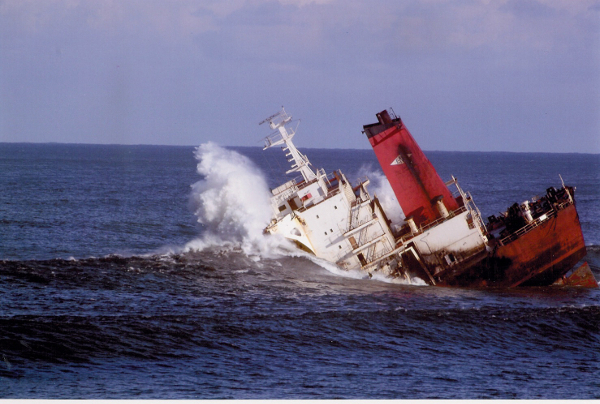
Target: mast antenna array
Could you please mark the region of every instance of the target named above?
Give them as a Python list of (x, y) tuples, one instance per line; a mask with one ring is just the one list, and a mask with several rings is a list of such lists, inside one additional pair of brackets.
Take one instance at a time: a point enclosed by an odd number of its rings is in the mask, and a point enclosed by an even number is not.
[(287, 174), (294, 172), (300, 172), (306, 182), (308, 182), (318, 177), (309, 166), (310, 163), (307, 157), (300, 153), (291, 140), (295, 134), (294, 130), (285, 126), (291, 121), (292, 117), (286, 113), (285, 109), (282, 107), (281, 111), (265, 119), (258, 124), (261, 125), (268, 122), (271, 129), (277, 131), (268, 136), (264, 139), (265, 143), (263, 150), (278, 145), (285, 145), (282, 148), (286, 155), (288, 162), (292, 163), (290, 170), (286, 171)]

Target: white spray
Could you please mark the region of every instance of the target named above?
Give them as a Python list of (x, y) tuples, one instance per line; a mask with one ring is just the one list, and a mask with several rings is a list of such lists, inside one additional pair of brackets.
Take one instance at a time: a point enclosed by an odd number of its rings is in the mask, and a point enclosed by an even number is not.
[[(202, 250), (212, 247), (227, 248), (241, 248), (246, 255), (258, 259), (262, 257), (276, 258), (281, 256), (302, 257), (307, 259), (336, 275), (358, 279), (364, 279), (369, 276), (361, 271), (346, 271), (331, 263), (296, 249), (289, 241), (278, 235), (264, 235), (263, 231), (271, 219), (270, 192), (262, 172), (250, 159), (234, 151), (225, 149), (209, 141), (196, 149), (195, 156), (198, 161), (197, 170), (203, 179), (192, 185), (190, 203), (199, 223), (203, 225), (204, 229), (202, 236), (186, 244), (183, 251)], [(401, 223), (404, 217), (391, 188), (384, 175), (376, 171), (370, 171), (363, 167), (360, 171), (367, 172), (373, 183), (375, 192), (388, 216), (394, 223)], [(402, 281), (386, 279), (381, 277), (380, 281), (399, 283)]]
[(281, 246), (282, 240), (276, 237), (264, 237), (263, 232), (271, 217), (270, 192), (262, 173), (250, 159), (233, 151), (225, 149), (213, 143), (201, 144), (196, 150), (195, 156), (198, 161), (197, 170), (203, 179), (192, 185), (191, 204), (198, 221), (204, 226), (203, 236), (187, 244), (184, 250), (200, 250), (212, 246), (239, 246), (248, 255), (260, 254), (265, 255)]
[(404, 221), (405, 217), (389, 182), (385, 176), (381, 171), (375, 170), (369, 166), (363, 166), (359, 169), (358, 176), (361, 177), (367, 176), (371, 180), (371, 184), (369, 187), (369, 193), (372, 195), (376, 195), (381, 205), (387, 216), (394, 224), (401, 225)]

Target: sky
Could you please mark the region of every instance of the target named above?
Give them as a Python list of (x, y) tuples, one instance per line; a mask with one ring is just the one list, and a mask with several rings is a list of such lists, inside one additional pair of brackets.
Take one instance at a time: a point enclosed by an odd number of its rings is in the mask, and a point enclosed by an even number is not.
[(258, 122), (284, 108), (300, 123), (295, 141), (298, 147), (370, 149), (361, 127), (376, 121), (375, 113), (392, 107), (424, 150), (600, 153), (600, 0), (226, 0), (218, 1), (204, 0), (0, 0), (0, 142), (48, 142), (110, 144), (197, 145), (211, 141), (224, 146), (259, 146), (271, 130)]

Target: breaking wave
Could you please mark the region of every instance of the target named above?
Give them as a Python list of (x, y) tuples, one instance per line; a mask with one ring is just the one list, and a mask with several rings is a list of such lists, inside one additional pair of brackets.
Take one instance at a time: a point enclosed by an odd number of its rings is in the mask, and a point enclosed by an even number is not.
[(287, 242), (282, 237), (264, 237), (263, 232), (271, 217), (270, 192), (262, 172), (250, 159), (234, 151), (223, 148), (214, 143), (210, 142), (201, 145), (196, 149), (195, 156), (198, 161), (197, 170), (203, 179), (193, 184), (190, 199), (191, 207), (203, 229), (203, 236), (186, 244), (184, 251), (202, 250), (211, 247), (220, 247), (241, 248), (246, 255), (255, 255), (268, 256), (275, 252), (289, 250)]
[[(201, 236), (187, 243), (183, 248), (183, 252), (210, 250), (240, 251), (252, 259), (289, 257), (304, 258), (335, 275), (355, 279), (369, 279), (368, 275), (359, 270), (347, 271), (334, 264), (297, 249), (294, 245), (283, 237), (278, 235), (266, 235), (262, 232), (271, 219), (270, 192), (263, 172), (247, 157), (209, 142), (201, 145), (196, 149), (195, 156), (198, 161), (197, 171), (203, 178), (191, 186), (190, 206), (203, 228)], [(373, 172), (368, 175), (375, 179), (375, 190), (384, 208), (395, 214), (391, 217), (393, 221), (401, 220), (393, 206), (395, 198), (389, 184), (381, 173)], [(384, 282), (398, 282), (382, 276), (375, 279)]]
[[(217, 250), (223, 252), (232, 252), (239, 251), (256, 261), (265, 258), (277, 259), (284, 257), (304, 258), (334, 275), (356, 279), (369, 279), (369, 275), (359, 270), (345, 270), (332, 263), (297, 249), (294, 245), (283, 237), (278, 235), (266, 235), (262, 232), (271, 219), (270, 191), (263, 173), (248, 157), (210, 142), (201, 145), (196, 149), (195, 156), (198, 161), (197, 171), (203, 178), (191, 186), (190, 206), (203, 228), (202, 236), (189, 242), (183, 247), (182, 252), (191, 252), (207, 250)], [(368, 175), (373, 184), (371, 192), (376, 194), (392, 223), (401, 223), (404, 217), (389, 183), (382, 173), (362, 167), (359, 175)], [(393, 279), (380, 274), (373, 274), (372, 279), (388, 283), (408, 283), (403, 279)]]

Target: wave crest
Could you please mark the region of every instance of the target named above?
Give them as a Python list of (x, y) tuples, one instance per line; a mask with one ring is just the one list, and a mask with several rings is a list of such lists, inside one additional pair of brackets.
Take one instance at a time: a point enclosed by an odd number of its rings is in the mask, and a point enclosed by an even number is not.
[(221, 246), (240, 246), (247, 255), (259, 254), (264, 255), (280, 248), (284, 242), (282, 238), (263, 235), (263, 231), (271, 217), (270, 192), (263, 173), (250, 159), (234, 151), (223, 148), (211, 142), (199, 146), (194, 154), (198, 162), (197, 171), (204, 178), (193, 185), (189, 203), (199, 222), (204, 228), (202, 237), (187, 243), (183, 250), (202, 250), (208, 247)]

